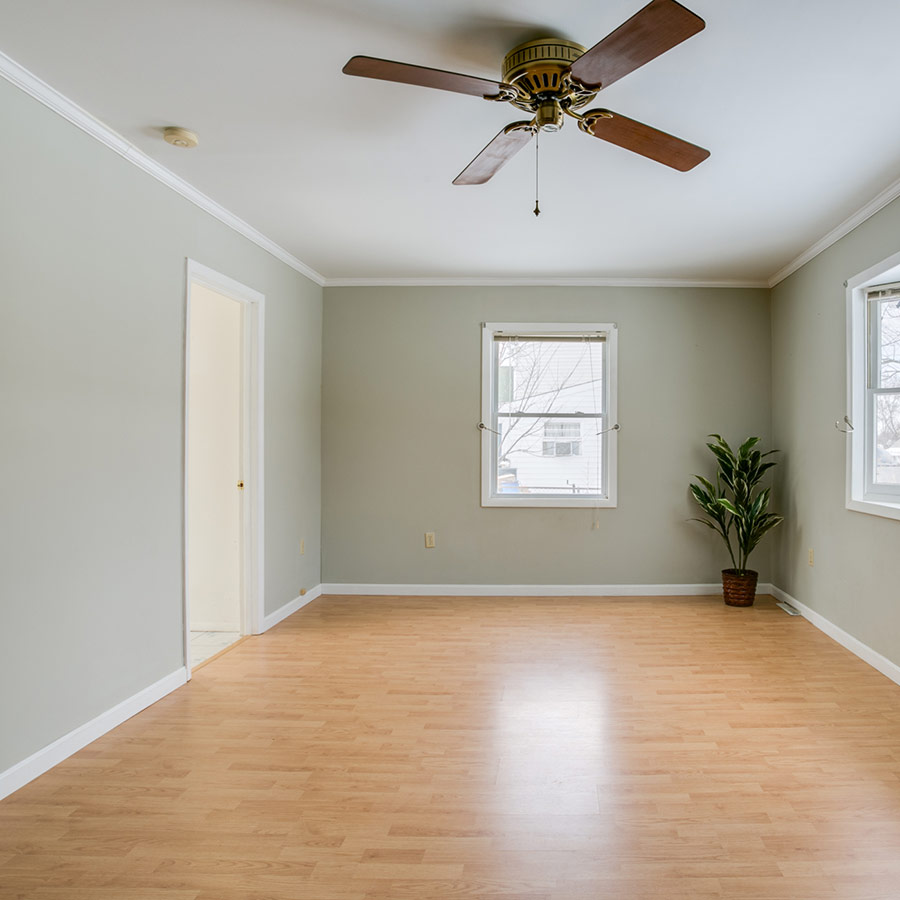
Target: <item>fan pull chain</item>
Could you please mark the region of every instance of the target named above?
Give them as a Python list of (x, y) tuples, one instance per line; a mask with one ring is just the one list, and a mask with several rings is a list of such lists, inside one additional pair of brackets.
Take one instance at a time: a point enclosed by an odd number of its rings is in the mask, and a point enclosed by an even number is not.
[(535, 207), (533, 211), (536, 218), (540, 215), (539, 200), (539, 144), (540, 128), (538, 128), (535, 135)]

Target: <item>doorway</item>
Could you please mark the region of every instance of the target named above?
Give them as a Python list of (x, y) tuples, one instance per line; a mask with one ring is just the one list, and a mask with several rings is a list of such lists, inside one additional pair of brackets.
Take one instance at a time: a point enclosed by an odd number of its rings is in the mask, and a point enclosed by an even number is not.
[(188, 261), (187, 280), (185, 380), (185, 556), (184, 589), (185, 664), (187, 672), (236, 643), (242, 636), (259, 632), (262, 599), (261, 570), (262, 535), (260, 510), (262, 493), (262, 295), (193, 261)]

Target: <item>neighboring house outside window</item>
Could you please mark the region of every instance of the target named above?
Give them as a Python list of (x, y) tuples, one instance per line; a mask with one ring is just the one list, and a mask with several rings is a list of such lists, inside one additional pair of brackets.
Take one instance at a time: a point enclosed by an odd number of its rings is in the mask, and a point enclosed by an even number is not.
[(847, 508), (900, 519), (900, 253), (848, 282), (849, 360), (849, 421), (850, 425), (847, 498)]
[(482, 506), (615, 506), (615, 386), (617, 331), (613, 324), (577, 324), (489, 323), (484, 325), (482, 421)]

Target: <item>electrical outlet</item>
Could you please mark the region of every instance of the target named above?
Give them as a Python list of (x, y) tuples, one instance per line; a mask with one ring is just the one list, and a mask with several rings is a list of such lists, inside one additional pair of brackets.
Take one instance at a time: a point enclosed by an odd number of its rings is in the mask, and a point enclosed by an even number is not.
[(811, 547), (808, 552), (808, 562), (809, 566), (814, 566), (814, 551)]
[(302, 539), (300, 540), (299, 549), (300, 555), (305, 555), (305, 541), (306, 540)]
[(435, 532), (426, 532), (424, 536), (425, 540), (425, 548), (432, 549), (436, 547), (435, 540)]

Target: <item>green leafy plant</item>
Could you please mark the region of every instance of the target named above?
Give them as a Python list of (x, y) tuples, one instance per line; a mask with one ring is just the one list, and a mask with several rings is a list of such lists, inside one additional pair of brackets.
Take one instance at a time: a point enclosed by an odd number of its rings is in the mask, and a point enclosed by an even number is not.
[(735, 452), (720, 434), (710, 434), (714, 441), (706, 444), (717, 460), (718, 469), (714, 483), (700, 475), (694, 475), (698, 482), (690, 485), (691, 493), (708, 518), (692, 519), (706, 525), (722, 537), (727, 547), (734, 569), (739, 576), (747, 572), (747, 559), (766, 533), (783, 521), (783, 516), (768, 512), (770, 488), (759, 488), (759, 484), (766, 471), (774, 466), (774, 462), (763, 460), (777, 451), (761, 452), (754, 447), (761, 441), (759, 437), (748, 437)]

